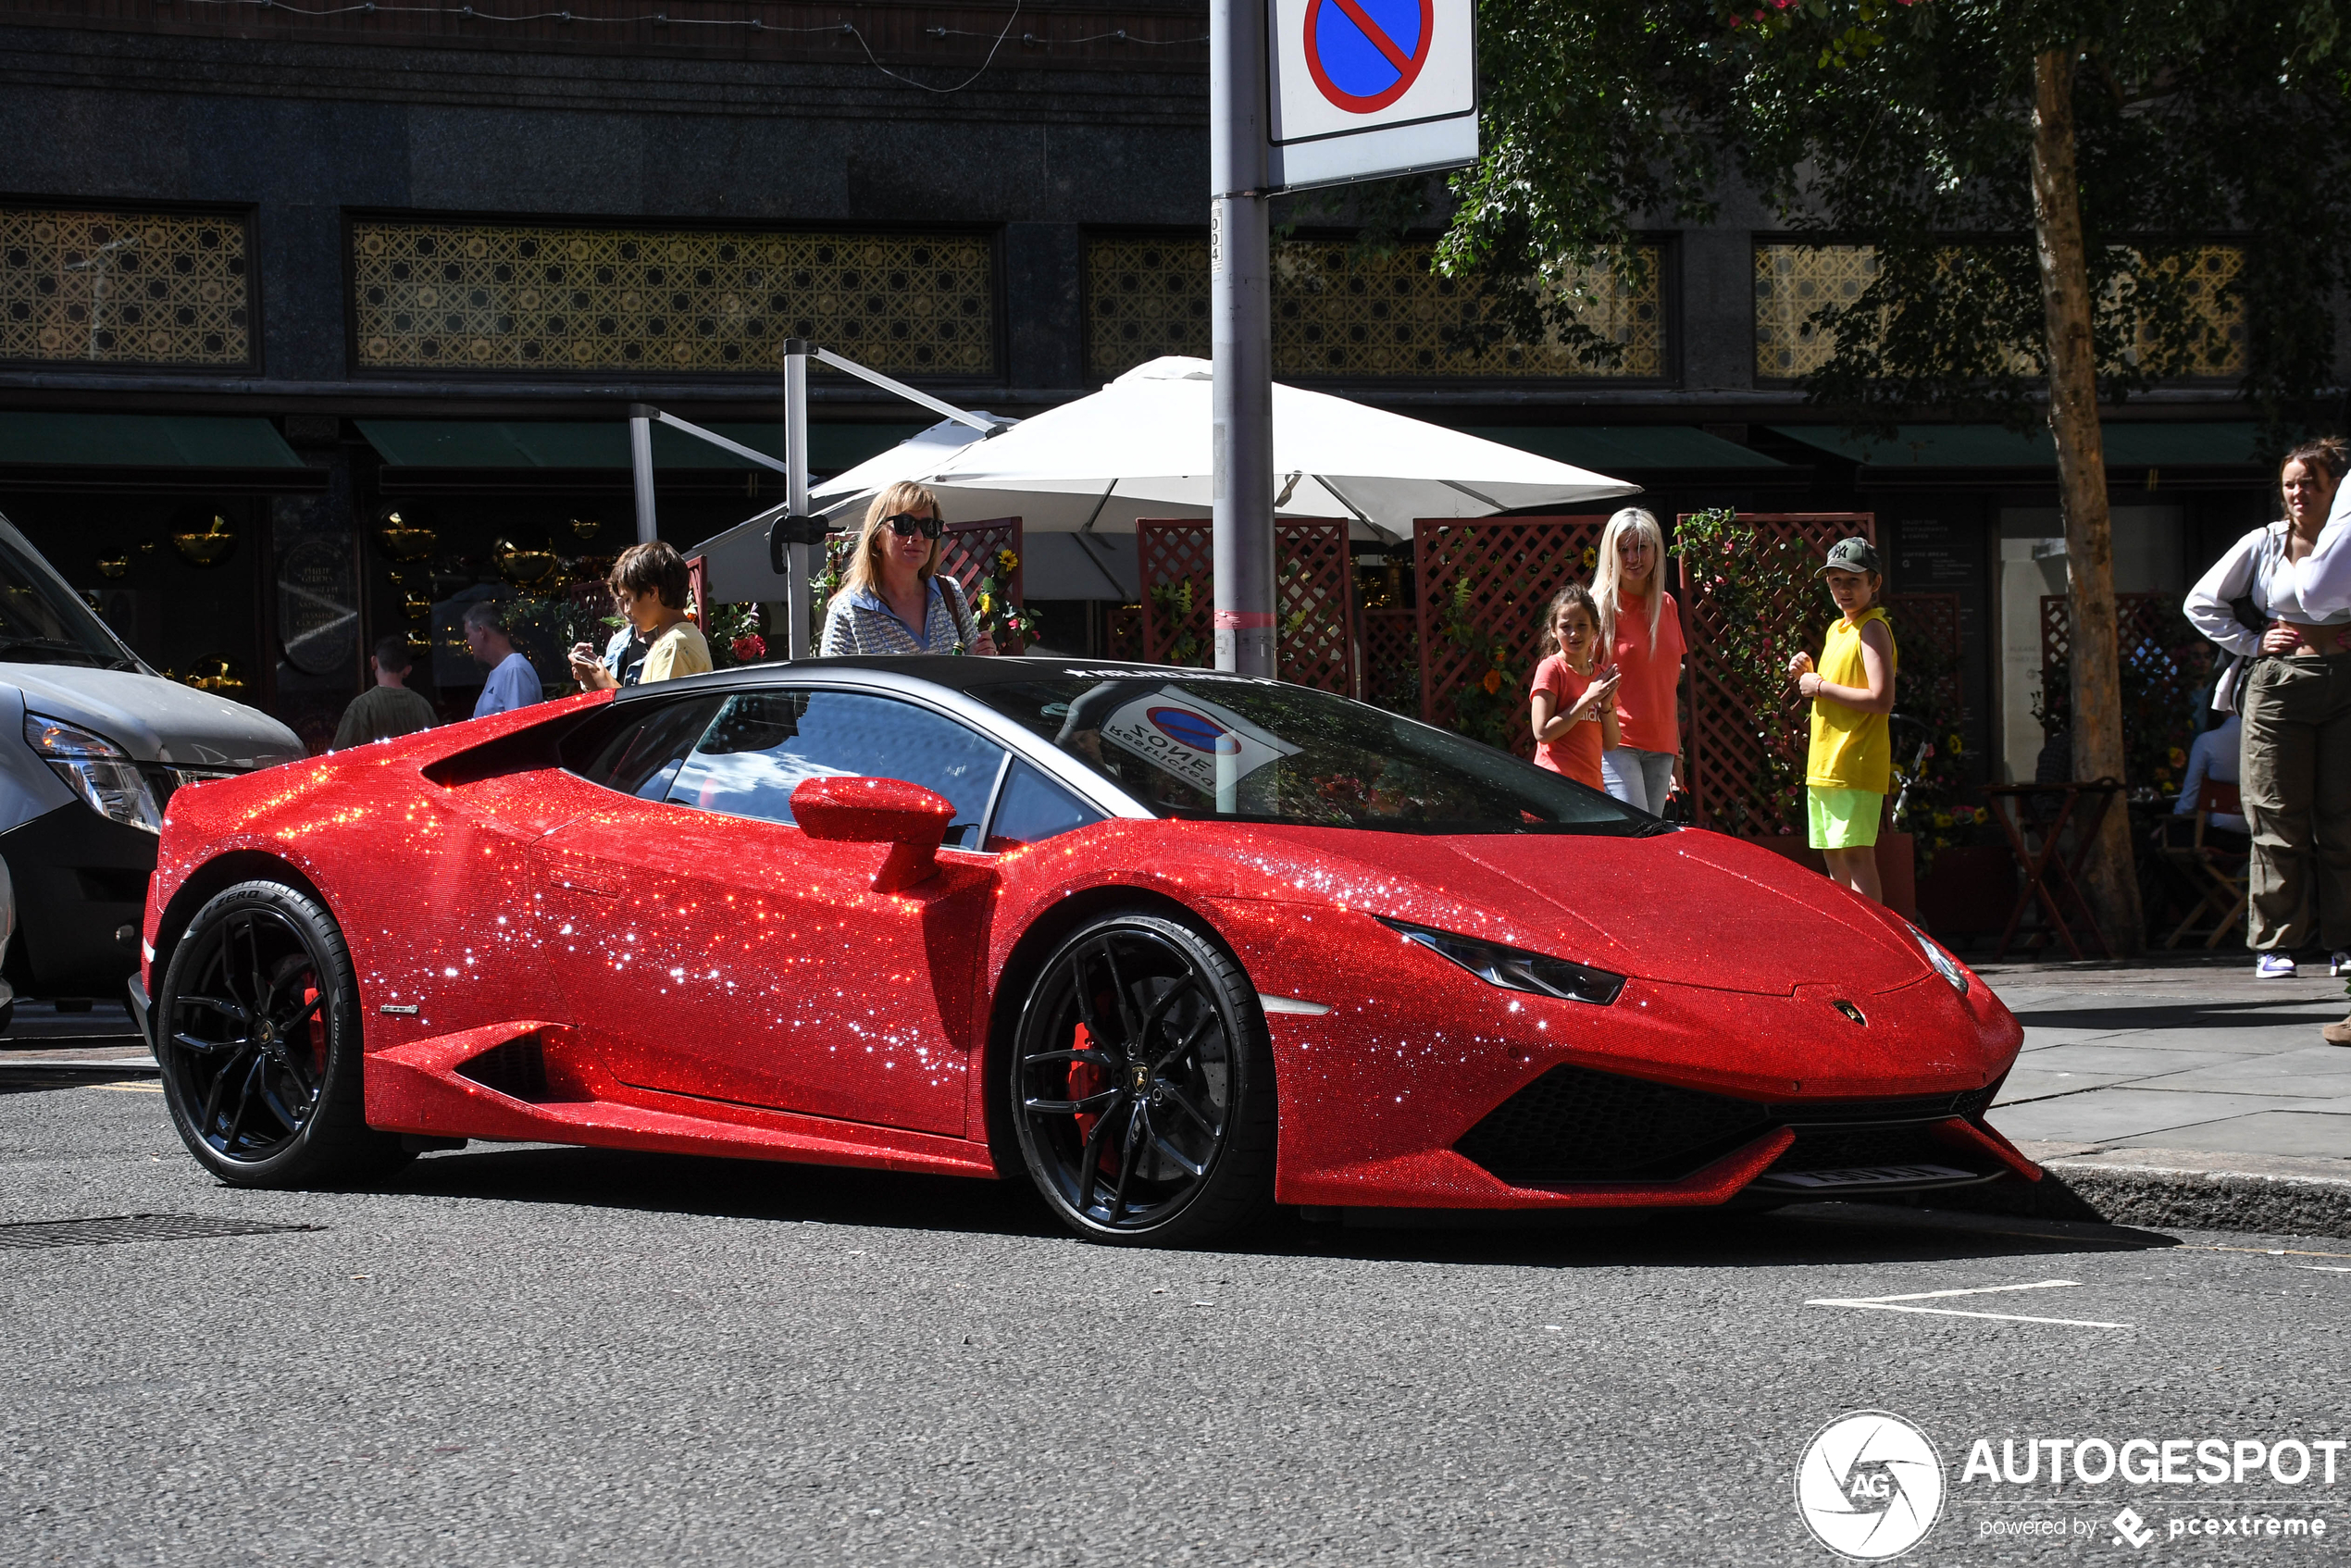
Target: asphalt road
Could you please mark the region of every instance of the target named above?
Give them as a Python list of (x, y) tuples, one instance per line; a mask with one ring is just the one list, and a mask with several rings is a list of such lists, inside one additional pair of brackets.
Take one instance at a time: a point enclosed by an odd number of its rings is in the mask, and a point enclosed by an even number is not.
[[(1843, 1412), (1878, 1407), (1914, 1421), (1937, 1445), (1948, 1497), (1910, 1562), (2299, 1561), (2351, 1547), (2351, 1450), (2336, 1480), (2136, 1486), (1961, 1481), (1972, 1439), (2351, 1438), (2344, 1393), (2351, 1243), (2142, 1232), (1835, 1207), (1537, 1233), (1282, 1226), (1233, 1252), (1176, 1254), (1109, 1250), (1068, 1239), (1007, 1186), (529, 1147), (434, 1154), (383, 1191), (248, 1194), (214, 1186), (180, 1150), (152, 1088), (18, 1085), (0, 1090), (0, 1563), (936, 1563), (1835, 1562), (1799, 1518), (1792, 1481), (1808, 1439)], [(148, 1213), (314, 1227), (254, 1235), (48, 1247), (34, 1222)], [(2327, 1537), (2171, 1538), (2170, 1522), (2212, 1512), (2328, 1521)], [(2079, 1283), (1910, 1304), (2072, 1320), (2052, 1324), (1807, 1303), (2059, 1280)], [(2127, 1502), (2148, 1523), (2144, 1550), (2121, 1545), (2107, 1522)]]

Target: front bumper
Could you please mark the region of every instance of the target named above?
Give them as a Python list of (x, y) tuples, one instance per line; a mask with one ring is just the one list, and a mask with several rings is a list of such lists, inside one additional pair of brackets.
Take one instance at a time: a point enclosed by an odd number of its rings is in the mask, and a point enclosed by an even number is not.
[(1807, 983), (1777, 996), (1632, 979), (1611, 1005), (1593, 1005), (1505, 990), (1410, 946), (1343, 940), (1345, 914), (1303, 922), (1277, 905), (1217, 906), (1260, 990), (1326, 1004), (1327, 1014), (1286, 1014), (1269, 1018), (1281, 1104), (1276, 1199), (1314, 1206), (1467, 1209), (1704, 1206), (1922, 1190), (2040, 1174), (1982, 1120), (2022, 1039), (2016, 1022), (1980, 984), (1964, 997), (1932, 972), (1878, 994), (1851, 997)]
[(21, 919), (7, 965), (21, 992), (35, 997), (84, 997), (111, 1000), (138, 964), (137, 933), (143, 921), (147, 885), (156, 864), (157, 835), (108, 819), (75, 800), (0, 834), (0, 850), (13, 882)]

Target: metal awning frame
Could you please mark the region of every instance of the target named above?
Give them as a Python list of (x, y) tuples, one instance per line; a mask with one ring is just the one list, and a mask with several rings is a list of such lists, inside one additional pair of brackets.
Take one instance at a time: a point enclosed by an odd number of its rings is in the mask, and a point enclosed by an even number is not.
[(646, 404), (632, 404), (628, 411), (637, 540), (648, 543), (657, 538), (651, 430), (658, 422), (787, 477), (788, 513), (771, 527), (771, 559), (780, 560), (790, 595), (786, 616), (788, 656), (800, 660), (810, 653), (807, 602), (812, 549), (827, 530), (824, 519), (808, 516), (808, 409), (806, 381), (808, 361), (813, 358), (989, 437), (1007, 426), (964, 410), (836, 354), (799, 339), (788, 339), (784, 344), (786, 456), (782, 461)]

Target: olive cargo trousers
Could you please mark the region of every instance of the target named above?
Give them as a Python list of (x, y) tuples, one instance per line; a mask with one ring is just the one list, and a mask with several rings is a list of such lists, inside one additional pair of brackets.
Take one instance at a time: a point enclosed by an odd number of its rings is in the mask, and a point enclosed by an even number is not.
[(2287, 953), (2316, 944), (2330, 950), (2351, 949), (2351, 653), (2324, 657), (2262, 657), (2254, 664), (2243, 698), (2242, 800), (2252, 831), (2247, 944), (2252, 950)]

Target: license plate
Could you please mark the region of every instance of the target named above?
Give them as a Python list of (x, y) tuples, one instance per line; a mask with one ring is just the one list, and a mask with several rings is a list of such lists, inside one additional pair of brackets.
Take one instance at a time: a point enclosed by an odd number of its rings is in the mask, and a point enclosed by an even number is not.
[(1771, 1173), (1761, 1179), (1773, 1185), (1814, 1188), (1856, 1187), (1974, 1179), (1976, 1172), (1933, 1164), (1906, 1164), (1828, 1170)]

